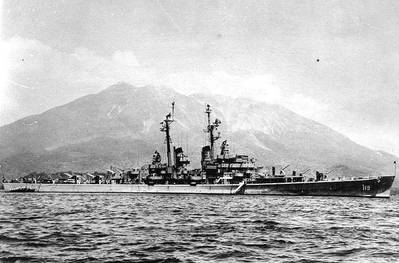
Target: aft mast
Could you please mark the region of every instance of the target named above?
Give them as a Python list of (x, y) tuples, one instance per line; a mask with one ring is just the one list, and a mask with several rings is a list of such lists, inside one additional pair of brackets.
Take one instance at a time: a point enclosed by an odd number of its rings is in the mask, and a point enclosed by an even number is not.
[(220, 133), (219, 131), (216, 135), (215, 132), (217, 131), (217, 127), (221, 124), (221, 121), (217, 119), (212, 123), (211, 122), (211, 117), (210, 117), (212, 110), (211, 111), (211, 106), (208, 104), (207, 103), (205, 114), (206, 112), (207, 118), (207, 129), (204, 130), (205, 133), (209, 133), (210, 152), (210, 156), (211, 160), (214, 160), (214, 142), (220, 138)]

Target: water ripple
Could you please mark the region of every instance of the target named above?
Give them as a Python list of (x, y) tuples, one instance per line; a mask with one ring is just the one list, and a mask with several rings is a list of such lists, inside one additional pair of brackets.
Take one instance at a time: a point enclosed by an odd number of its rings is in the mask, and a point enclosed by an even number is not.
[(328, 262), (399, 262), (399, 195), (388, 200), (352, 198), (293, 197), (251, 196), (138, 195), (134, 194), (25, 194), (0, 192), (0, 262), (85, 262), (90, 261), (113, 262)]

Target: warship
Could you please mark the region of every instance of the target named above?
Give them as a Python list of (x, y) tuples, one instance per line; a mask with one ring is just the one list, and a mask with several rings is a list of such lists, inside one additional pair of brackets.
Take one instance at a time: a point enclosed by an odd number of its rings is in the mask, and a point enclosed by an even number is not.
[[(316, 176), (311, 178), (305, 177), (303, 173), (293, 171), (288, 176), (284, 171), (288, 166), (281, 169), (278, 174), (276, 167), (271, 167), (271, 171), (266, 173), (255, 163), (255, 159), (245, 155), (230, 153), (229, 145), (226, 139), (221, 143), (219, 153), (215, 149), (216, 141), (222, 137), (217, 128), (222, 124), (219, 119), (212, 120), (211, 115), (212, 110), (210, 105), (206, 105), (205, 111), (207, 122), (204, 132), (207, 134), (208, 142), (201, 150), (201, 169), (190, 169), (190, 160), (181, 147), (172, 147), (171, 138), (171, 127), (174, 121), (175, 105), (173, 101), (170, 112), (161, 123), (160, 131), (165, 133), (166, 153), (166, 162), (163, 163), (160, 153), (156, 151), (152, 157), (152, 162), (141, 167), (126, 170), (111, 166), (107, 173), (62, 173), (57, 176), (44, 176), (40, 178), (33, 178), (25, 177), (15, 182), (3, 182), (4, 190), (8, 192), (41, 192), (82, 193), (149, 193), (172, 194), (212, 194), (235, 195), (292, 195), (325, 196), (374, 197), (389, 198), (395, 175), (385, 175), (351, 178), (330, 178), (324, 173), (316, 172)], [(394, 163), (396, 174), (396, 161)]]

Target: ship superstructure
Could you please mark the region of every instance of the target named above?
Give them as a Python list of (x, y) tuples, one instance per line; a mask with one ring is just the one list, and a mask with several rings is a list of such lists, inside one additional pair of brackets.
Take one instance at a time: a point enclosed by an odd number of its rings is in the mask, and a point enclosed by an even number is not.
[(248, 155), (239, 155), (230, 153), (229, 145), (226, 139), (221, 144), (220, 149), (220, 153), (215, 155), (215, 141), (221, 138), (220, 132), (216, 131), (222, 121), (215, 119), (212, 123), (211, 118), (211, 106), (208, 104), (205, 112), (207, 116), (207, 127), (204, 131), (208, 134), (209, 141), (209, 145), (203, 146), (201, 154), (201, 163), (202, 173), (205, 175), (207, 183), (239, 183), (246, 179), (250, 179), (255, 173), (257, 168), (253, 159), (249, 159)]
[(167, 158), (167, 162), (162, 164), (162, 159), (160, 153), (156, 150), (152, 159), (152, 163), (148, 165), (148, 174), (144, 180), (144, 183), (151, 185), (158, 184), (183, 184), (189, 182), (189, 174), (188, 165), (191, 163), (187, 156), (184, 152), (182, 147), (173, 147), (173, 154), (172, 151), (172, 143), (170, 131), (171, 131), (171, 125), (174, 121), (174, 108), (175, 104), (173, 101), (172, 106), (172, 111), (166, 115), (164, 120), (160, 123), (161, 125), (160, 131), (165, 133), (166, 152)]

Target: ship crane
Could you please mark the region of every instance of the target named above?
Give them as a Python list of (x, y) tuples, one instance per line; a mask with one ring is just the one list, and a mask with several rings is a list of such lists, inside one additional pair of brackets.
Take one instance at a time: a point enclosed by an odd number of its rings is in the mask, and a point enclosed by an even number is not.
[(208, 104), (207, 104), (205, 113), (207, 114), (207, 123), (208, 121), (207, 129), (204, 130), (205, 133), (209, 133), (210, 153), (210, 157), (212, 161), (214, 158), (214, 142), (220, 138), (220, 132), (214, 133), (216, 132), (218, 127), (221, 123), (222, 122), (218, 119), (215, 119), (213, 123), (211, 123), (211, 111), (212, 113), (211, 106)]

